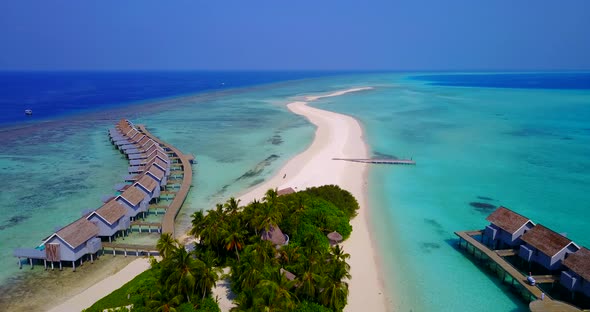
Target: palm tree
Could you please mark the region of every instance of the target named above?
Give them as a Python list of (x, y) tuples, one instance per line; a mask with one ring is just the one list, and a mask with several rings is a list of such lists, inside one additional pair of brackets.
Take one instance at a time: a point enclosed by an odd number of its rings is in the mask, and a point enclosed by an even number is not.
[(320, 295), (320, 302), (325, 306), (335, 311), (342, 311), (347, 302), (347, 298), (349, 293), (348, 284), (340, 280), (334, 280), (331, 278), (325, 278), (322, 289)]
[(336, 262), (343, 263), (344, 267), (349, 271), (350, 267), (346, 261), (346, 260), (350, 258), (350, 254), (344, 252), (340, 245), (336, 245), (333, 247), (331, 247), (330, 251), (331, 251), (330, 255), (330, 259), (332, 262)]
[(156, 247), (159, 253), (163, 258), (167, 258), (169, 256), (177, 249), (179, 244), (177, 240), (174, 239), (170, 233), (163, 233), (157, 243)]
[(297, 264), (300, 259), (302, 255), (301, 254), (300, 247), (296, 245), (292, 244), (284, 246), (282, 246), (278, 251), (279, 256), (280, 254), (280, 259), (283, 265), (293, 265)]
[(244, 230), (239, 226), (234, 226), (229, 230), (224, 231), (225, 237), (224, 241), (226, 250), (231, 251), (229, 250), (234, 250), (239, 263), (240, 261), (239, 249), (240, 250), (244, 249), (244, 244), (245, 238), (248, 232)]
[(229, 214), (234, 215), (238, 212), (239, 208), (239, 204), (241, 200), (237, 200), (233, 197), (229, 197), (231, 198), (224, 204), (224, 207)]
[(257, 311), (289, 311), (294, 309), (296, 305), (297, 297), (289, 291), (295, 286), (295, 281), (289, 281), (279, 270), (275, 270), (268, 279), (260, 281), (256, 287), (254, 302), (254, 306)]
[[(264, 272), (264, 267), (258, 263), (249, 259), (251, 261), (242, 261), (238, 268), (235, 271), (232, 267), (232, 276), (237, 276), (236, 285), (237, 283), (237, 288), (243, 291), (245, 290), (252, 289), (259, 283), (263, 276)], [(241, 274), (234, 274), (238, 272)]]
[(322, 279), (321, 275), (316, 272), (315, 267), (311, 261), (305, 264), (304, 272), (298, 279), (300, 284), (296, 292), (300, 297), (306, 298), (311, 300), (315, 299), (319, 289), (317, 287), (322, 283)]
[(169, 274), (166, 280), (166, 285), (174, 295), (181, 295), (187, 298), (187, 301), (190, 302), (190, 296), (194, 295), (197, 279), (200, 274), (200, 269), (203, 269), (198, 264), (184, 248), (178, 248), (170, 255), (169, 262), (167, 262)]
[(346, 305), (348, 293), (348, 284), (343, 280), (352, 278), (349, 272), (350, 266), (345, 260), (351, 256), (343, 252), (343, 250), (338, 246), (335, 247), (331, 248), (331, 252), (328, 256), (329, 261), (325, 269), (325, 277), (322, 282), (322, 288), (320, 292), (320, 302), (324, 305), (336, 311), (341, 311), (344, 307)]
[(200, 273), (198, 277), (197, 285), (196, 290), (202, 294), (203, 300), (207, 295), (211, 293), (211, 289), (216, 286), (216, 283), (222, 271), (222, 269), (216, 266), (217, 264), (217, 259), (212, 251), (206, 251), (200, 255), (200, 258), (196, 260), (197, 263), (200, 268)]
[(159, 312), (176, 312), (175, 307), (179, 305), (182, 301), (182, 296), (178, 296), (170, 297), (170, 294), (165, 291), (164, 289), (160, 289), (160, 290), (156, 292), (154, 297), (147, 303), (147, 307), (154, 311)]
[(192, 222), (192, 227), (189, 233), (191, 235), (196, 236), (194, 237), (199, 237), (201, 232), (204, 228), (205, 218), (204, 214), (202, 210), (200, 210), (195, 212), (190, 216), (192, 217), (191, 224)]

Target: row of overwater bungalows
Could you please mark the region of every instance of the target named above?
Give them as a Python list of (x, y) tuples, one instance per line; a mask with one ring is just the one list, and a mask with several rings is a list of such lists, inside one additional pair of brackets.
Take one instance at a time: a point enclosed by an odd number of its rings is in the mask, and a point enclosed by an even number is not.
[(120, 194), (104, 199), (104, 204), (97, 209), (85, 212), (81, 218), (66, 226), (58, 229), (43, 241), (41, 245), (36, 248), (19, 248), (14, 250), (14, 255), (19, 258), (19, 266), (22, 258), (28, 259), (32, 266), (33, 260), (43, 260), (46, 268), (49, 262), (53, 269), (54, 262), (58, 262), (61, 269), (63, 261), (71, 262), (74, 270), (77, 262), (83, 263), (85, 257), (93, 261), (97, 252), (102, 249), (102, 240), (110, 241), (120, 233), (125, 234), (130, 228), (131, 221), (135, 219), (140, 214), (146, 214), (150, 202), (155, 200), (159, 197), (161, 189), (166, 185), (168, 176), (170, 172), (170, 160), (164, 149), (156, 142), (139, 131), (128, 120), (121, 120), (115, 127), (109, 130), (109, 136), (114, 145), (124, 153), (130, 161), (129, 174), (125, 179), (128, 183), (116, 186)]
[(527, 262), (536, 264), (551, 272), (560, 274), (560, 282), (564, 287), (573, 292), (578, 292), (590, 297), (590, 250), (579, 246), (564, 235), (557, 233), (540, 224), (536, 224), (529, 219), (505, 207), (500, 207), (486, 218), (491, 223), (483, 230), (482, 241), (493, 249), (513, 249), (518, 251), (518, 256)]

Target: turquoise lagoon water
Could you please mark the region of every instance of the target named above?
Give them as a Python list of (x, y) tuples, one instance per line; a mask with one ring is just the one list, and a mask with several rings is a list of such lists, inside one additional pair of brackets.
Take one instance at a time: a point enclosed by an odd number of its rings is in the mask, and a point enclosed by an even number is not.
[(374, 90), (319, 100), (313, 105), (355, 116), (363, 123), (370, 148), (375, 155), (411, 157), (419, 163), (416, 167), (372, 166), (370, 172), (371, 223), (379, 249), (386, 285), (393, 296), (395, 311), (526, 311), (525, 305), (455, 249), (453, 231), (483, 228), (490, 206), (505, 205), (570, 237), (582, 245), (590, 246), (590, 238), (584, 230), (588, 219), (590, 160), (590, 125), (590, 93), (586, 90), (550, 90), (471, 88), (428, 85), (428, 81), (411, 80), (406, 74), (377, 73), (318, 78), (211, 93), (145, 104), (140, 108), (113, 110), (66, 119), (57, 118), (41, 125), (0, 132), (3, 143), (10, 147), (0, 152), (0, 179), (7, 181), (0, 197), (2, 213), (0, 217), (0, 282), (10, 283), (32, 273), (18, 270), (10, 251), (15, 247), (36, 245), (57, 226), (66, 224), (79, 216), (82, 210), (100, 205), (100, 196), (112, 192), (112, 186), (120, 181), (127, 166), (125, 159), (109, 145), (105, 129), (122, 116), (139, 123), (145, 123), (153, 133), (188, 153), (194, 153), (198, 159), (193, 187), (178, 219), (179, 229), (188, 228), (190, 214), (199, 209), (207, 209), (267, 178), (287, 160), (307, 147), (313, 137), (313, 127), (305, 120), (288, 112), (283, 105), (306, 94), (322, 93), (357, 86), (375, 86)]
[[(178, 219), (179, 233), (190, 224), (190, 214), (199, 209), (208, 209), (267, 177), (287, 160), (306, 148), (313, 138), (313, 127), (300, 117), (289, 113), (284, 104), (285, 96), (298, 93), (299, 84), (294, 83), (281, 88), (282, 84), (245, 89), (203, 94), (171, 100), (143, 104), (140, 111), (137, 107), (116, 109), (64, 118), (55, 118), (50, 121), (5, 128), (0, 131), (0, 140), (7, 147), (0, 152), (0, 180), (5, 181), (0, 197), (0, 286), (14, 283), (35, 273), (28, 270), (19, 271), (16, 259), (12, 257), (12, 249), (19, 247), (35, 247), (58, 226), (63, 226), (79, 218), (85, 209), (100, 207), (102, 195), (115, 193), (112, 186), (121, 182), (127, 171), (128, 162), (108, 141), (107, 128), (113, 126), (120, 117), (129, 118), (137, 123), (144, 123), (152, 133), (178, 147), (184, 152), (195, 154), (198, 162), (194, 167), (193, 186)], [(153, 241), (154, 235), (133, 235), (128, 239), (141, 243)]]
[(429, 85), (426, 81), (417, 81), (400, 74), (366, 76), (357, 83), (378, 86), (375, 90), (336, 98), (322, 99), (316, 106), (356, 116), (365, 125), (367, 139), (374, 154), (413, 158), (417, 163), (417, 167), (393, 166), (372, 166), (370, 173), (370, 199), (372, 220), (385, 271), (387, 286), (396, 293), (396, 311), (529, 311), (526, 306), (454, 248), (455, 241), (454, 230), (482, 229), (486, 223), (485, 218), (497, 205), (505, 205), (534, 220), (567, 235), (581, 245), (590, 246), (587, 228), (590, 212), (590, 143), (590, 90), (558, 90), (502, 88), (472, 88)]

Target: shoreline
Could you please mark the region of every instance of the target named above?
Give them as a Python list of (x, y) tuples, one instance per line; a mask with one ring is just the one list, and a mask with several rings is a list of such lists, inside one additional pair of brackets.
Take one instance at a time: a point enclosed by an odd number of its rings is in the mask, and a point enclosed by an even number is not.
[(339, 91), (324, 95), (308, 96), (302, 101), (291, 102), (286, 106), (291, 112), (304, 117), (316, 127), (314, 139), (306, 150), (290, 159), (273, 177), (238, 197), (244, 204), (256, 199), (260, 199), (269, 188), (286, 188), (291, 187), (298, 191), (308, 187), (335, 184), (351, 192), (359, 202), (360, 208), (356, 217), (351, 220), (353, 231), (349, 239), (342, 243), (344, 251), (350, 254), (350, 262), (352, 278), (349, 282), (349, 297), (345, 311), (390, 311), (391, 300), (385, 291), (385, 284), (380, 275), (380, 263), (376, 245), (369, 230), (370, 226), (368, 199), (368, 164), (331, 160), (336, 157), (345, 158), (369, 158), (369, 151), (361, 124), (353, 117), (308, 106), (307, 104), (322, 98), (338, 96), (353, 92), (372, 90), (370, 86)]

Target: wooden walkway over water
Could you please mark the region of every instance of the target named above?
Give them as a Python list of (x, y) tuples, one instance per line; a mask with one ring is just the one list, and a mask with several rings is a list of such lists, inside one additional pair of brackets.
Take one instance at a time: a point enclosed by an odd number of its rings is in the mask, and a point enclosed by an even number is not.
[[(519, 271), (502, 257), (502, 255), (510, 256), (515, 255), (515, 251), (502, 250), (494, 251), (489, 248), (473, 237), (483, 234), (481, 230), (476, 231), (460, 231), (455, 233), (459, 238), (459, 248), (463, 248), (469, 252), (469, 247), (472, 248), (471, 253), (478, 259), (477, 253), (479, 253), (479, 259), (483, 261), (487, 261), (486, 265), (491, 267), (495, 265), (497, 269), (501, 269), (503, 273), (502, 278), (503, 282), (507, 276), (511, 277), (510, 285), (514, 285), (515, 281), (519, 285), (529, 294), (530, 306), (531, 311), (538, 312), (576, 311), (583, 311), (566, 303), (554, 300), (550, 296), (546, 294), (537, 286), (530, 285), (527, 281), (527, 277)], [(534, 276), (537, 284), (552, 283), (558, 280), (558, 276), (548, 275)]]
[(367, 159), (345, 158), (331, 158), (334, 160), (339, 160), (355, 162), (363, 163), (378, 164), (402, 165), (416, 165), (416, 162), (410, 159), (411, 160), (405, 159)]
[(177, 157), (181, 164), (182, 172), (182, 183), (172, 202), (166, 210), (162, 224), (162, 232), (174, 235), (175, 231), (174, 227), (175, 219), (188, 194), (192, 183), (192, 163), (194, 160), (194, 156), (181, 153), (178, 149), (154, 136), (146, 129), (144, 125), (136, 125), (137, 128), (143, 133), (159, 144), (165, 149), (170, 151)]
[(117, 252), (123, 252), (124, 256), (130, 255), (137, 256), (143, 255), (150, 256), (159, 254), (157, 250), (156, 246), (152, 245), (128, 244), (102, 242), (102, 255), (105, 256), (105, 250), (111, 251), (114, 257)]

